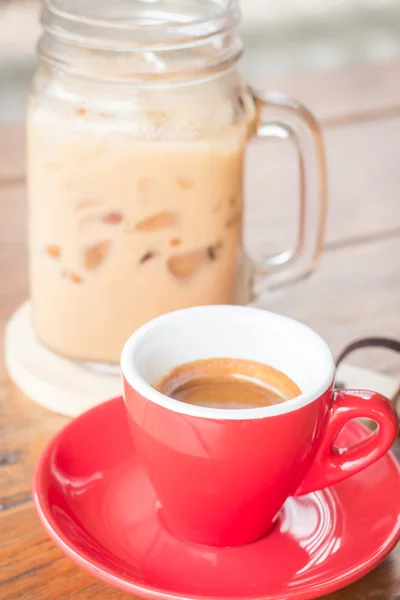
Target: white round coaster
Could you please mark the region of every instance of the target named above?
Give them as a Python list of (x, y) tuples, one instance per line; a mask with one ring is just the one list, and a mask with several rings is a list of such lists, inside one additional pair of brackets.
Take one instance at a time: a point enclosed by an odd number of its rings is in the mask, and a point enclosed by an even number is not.
[(9, 374), (16, 386), (35, 402), (57, 413), (68, 416), (76, 416), (96, 405), (111, 398), (122, 394), (122, 381), (120, 375), (97, 373), (69, 360), (55, 354), (43, 346), (35, 337), (31, 322), (31, 307), (30, 302), (26, 302), (17, 310), (7, 323), (5, 334), (5, 363)]

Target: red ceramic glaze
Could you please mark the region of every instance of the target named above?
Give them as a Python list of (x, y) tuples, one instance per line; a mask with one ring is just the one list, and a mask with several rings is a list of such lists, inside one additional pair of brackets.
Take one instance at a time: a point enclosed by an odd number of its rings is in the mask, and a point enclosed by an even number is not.
[[(146, 471), (138, 458), (122, 399), (115, 399), (95, 408), (70, 423), (51, 441), (39, 460), (34, 479), (34, 500), (42, 522), (57, 545), (79, 565), (104, 582), (141, 597), (156, 600), (176, 600), (205, 598), (263, 600), (311, 599), (330, 593), (356, 580), (377, 565), (391, 550), (400, 536), (399, 514), (400, 476), (398, 465), (390, 453), (358, 474), (328, 489), (287, 500), (271, 532), (258, 542), (234, 548), (220, 548), (201, 545), (175, 537), (164, 522), (164, 515)], [(368, 443), (368, 431), (356, 422), (350, 422), (338, 436), (337, 445), (345, 449)], [(244, 474), (239, 466), (238, 477)]]
[[(232, 306), (206, 306), (186, 309), (164, 315), (148, 323), (133, 334), (126, 343), (121, 358), (121, 367), (124, 383), (124, 396), (136, 450), (148, 473), (163, 508), (165, 521), (173, 532), (184, 539), (215, 546), (236, 546), (256, 541), (271, 529), (287, 497), (318, 490), (338, 482), (365, 468), (388, 451), (395, 439), (398, 429), (397, 416), (390, 401), (373, 391), (332, 391), (335, 367), (330, 350), (322, 339), (305, 325), (277, 314), (248, 307)], [(302, 393), (293, 399), (270, 406), (238, 410), (208, 408), (183, 403), (157, 392), (151, 385), (156, 380), (155, 373), (163, 375), (173, 366), (195, 359), (217, 356), (250, 358), (279, 368), (298, 384)], [(359, 417), (373, 419), (379, 424), (376, 433), (367, 441), (353, 448), (335, 448), (336, 437), (346, 422)]]
[[(260, 419), (221, 420), (192, 416), (171, 411), (147, 399), (137, 392), (124, 379), (125, 399), (136, 449), (149, 474), (165, 512), (165, 519), (172, 531), (181, 537), (216, 546), (234, 546), (255, 541), (268, 532), (287, 497), (314, 491), (331, 485), (359, 471), (388, 451), (397, 434), (397, 418), (390, 402), (376, 393), (343, 391), (336, 393), (329, 389), (317, 399), (294, 411)], [(352, 449), (334, 451), (334, 441), (345, 422), (360, 416), (374, 419), (380, 424), (376, 432), (368, 441)]]

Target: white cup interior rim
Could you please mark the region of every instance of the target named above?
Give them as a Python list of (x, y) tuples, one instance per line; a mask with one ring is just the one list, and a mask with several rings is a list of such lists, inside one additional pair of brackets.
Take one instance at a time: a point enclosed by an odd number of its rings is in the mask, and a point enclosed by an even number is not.
[[(123, 349), (121, 359), (121, 369), (126, 382), (146, 399), (174, 412), (197, 417), (221, 420), (244, 420), (271, 417), (297, 410), (317, 399), (332, 386), (335, 374), (335, 365), (328, 346), (317, 333), (302, 323), (281, 315), (252, 307), (219, 305), (187, 308), (162, 315), (142, 326), (129, 338)], [(231, 409), (211, 408), (187, 404), (169, 397), (155, 390), (151, 385), (175, 366), (194, 360), (211, 357), (227, 357), (246, 358), (268, 364), (282, 371), (297, 383), (303, 392), (295, 398), (275, 405), (258, 408)]]

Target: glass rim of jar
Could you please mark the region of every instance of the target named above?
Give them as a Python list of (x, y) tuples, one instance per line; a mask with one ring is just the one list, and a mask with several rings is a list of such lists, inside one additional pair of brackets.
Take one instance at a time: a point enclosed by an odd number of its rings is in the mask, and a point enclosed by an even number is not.
[[(135, 79), (151, 83), (169, 80), (178, 83), (203, 79), (225, 72), (235, 64), (242, 54), (243, 46), (235, 30), (241, 16), (237, 0), (176, 0), (165, 7), (163, 0), (137, 0), (133, 4), (127, 0), (119, 0), (101, 5), (93, 0), (44, 0), (41, 20), (43, 31), (38, 47), (39, 57), (43, 62), (82, 77), (93, 79), (92, 74), (79, 67), (79, 57), (75, 54), (78, 49), (100, 56), (111, 56), (117, 53), (142, 55), (143, 59), (140, 72), (133, 73), (123, 81), (117, 78), (107, 83), (132, 84)], [(169, 71), (167, 61), (172, 64), (171, 57), (183, 56), (181, 50), (200, 49), (202, 59), (180, 71), (176, 68)], [(151, 53), (158, 53), (166, 61), (152, 59)]]
[[(234, 28), (240, 20), (240, 12), (237, 0), (207, 0), (219, 9), (214, 14), (199, 16), (191, 19), (177, 20), (151, 16), (145, 17), (139, 15), (133, 18), (128, 16), (107, 18), (95, 16), (90, 16), (81, 12), (66, 9), (62, 7), (69, 0), (43, 0), (43, 6), (41, 22), (44, 29), (62, 37), (74, 38), (77, 44), (89, 45), (83, 38), (88, 38), (91, 46), (96, 44), (99, 40), (93, 34), (101, 34), (101, 45), (106, 49), (109, 42), (116, 49), (140, 48), (146, 45), (162, 48), (188, 47), (194, 43), (200, 43), (206, 39)], [(145, 5), (151, 6), (155, 4), (155, 0), (140, 0)], [(122, 35), (119, 40), (114, 39), (112, 33)], [(128, 34), (129, 39), (124, 39), (123, 34)], [(124, 44), (118, 48), (118, 43)], [(82, 26), (82, 30), (76, 29)]]

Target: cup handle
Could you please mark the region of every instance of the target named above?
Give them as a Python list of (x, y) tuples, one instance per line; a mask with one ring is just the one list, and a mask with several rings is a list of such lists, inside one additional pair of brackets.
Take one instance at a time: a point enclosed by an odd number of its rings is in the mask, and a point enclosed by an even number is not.
[[(392, 403), (379, 393), (361, 390), (341, 390), (334, 392), (333, 400), (327, 419), (327, 424), (319, 447), (309, 470), (295, 494), (297, 496), (312, 492), (339, 482), (364, 469), (379, 459), (388, 451), (395, 440), (398, 433), (398, 417)], [(350, 420), (364, 418), (374, 420), (377, 424), (377, 428), (364, 440), (348, 448), (335, 448), (335, 440), (342, 429)]]
[[(279, 287), (305, 277), (314, 269), (323, 248), (327, 211), (327, 189), (325, 156), (321, 133), (318, 123), (312, 114), (300, 103), (279, 92), (261, 92), (251, 89), (250, 91), (256, 104), (258, 119), (255, 130), (256, 138), (269, 138), (274, 137), (291, 141), (294, 145), (297, 152), (299, 171), (299, 221), (297, 239), (292, 247), (275, 255), (267, 256), (260, 260), (251, 259), (253, 270), (253, 279), (256, 289), (252, 291), (258, 296), (265, 289)], [(261, 281), (261, 287), (257, 288), (256, 281)]]

